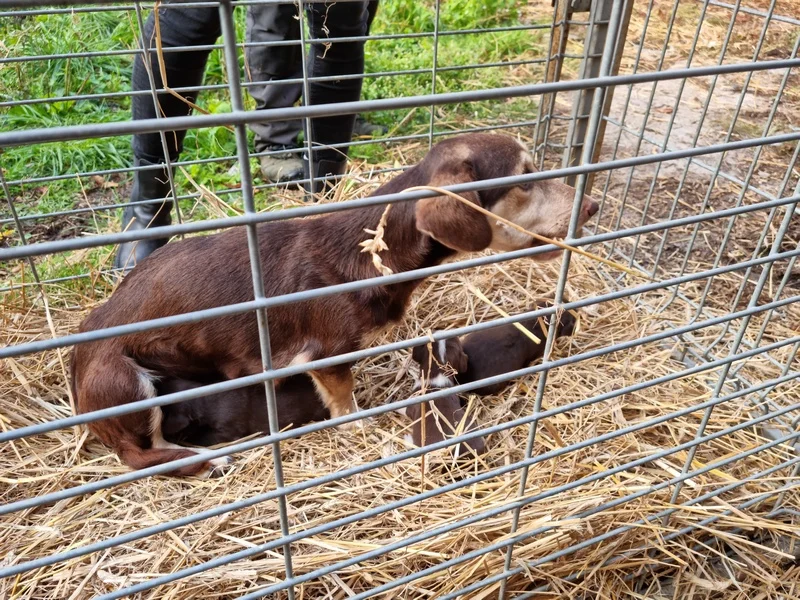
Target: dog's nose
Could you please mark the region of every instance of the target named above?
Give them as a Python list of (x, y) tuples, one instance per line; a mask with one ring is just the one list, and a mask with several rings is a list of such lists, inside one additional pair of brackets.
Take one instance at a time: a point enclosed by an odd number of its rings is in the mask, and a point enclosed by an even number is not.
[(593, 217), (599, 210), (599, 204), (595, 201), (591, 199), (585, 199), (585, 207), (588, 214), (589, 218)]

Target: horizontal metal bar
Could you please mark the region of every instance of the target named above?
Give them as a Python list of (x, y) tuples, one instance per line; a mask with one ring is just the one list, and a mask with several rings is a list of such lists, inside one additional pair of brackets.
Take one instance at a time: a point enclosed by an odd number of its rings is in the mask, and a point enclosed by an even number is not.
[[(308, 425), (280, 433), (206, 452), (202, 457), (191, 457), (61, 491), (37, 498), (24, 500), (0, 506), (0, 515), (44, 504), (170, 471), (176, 468), (285, 440), (354, 420), (374, 416), (455, 393), (467, 392), (487, 384), (498, 383), (579, 362), (621, 350), (680, 335), (687, 329), (708, 327), (711, 321), (727, 322), (728, 316), (666, 332), (564, 358), (474, 382), (432, 392), (412, 398), (361, 411), (357, 414)], [(703, 363), (681, 372), (662, 376), (646, 382), (642, 382), (563, 407), (540, 413), (533, 417), (525, 417), (511, 423), (526, 424), (536, 418), (543, 418), (642, 389), (729, 364), (784, 347), (800, 339), (798, 336), (711, 362)], [(271, 377), (266, 373), (260, 374), (208, 386), (201, 389), (177, 393), (135, 403), (139, 405), (155, 401), (180, 397), (177, 401), (262, 382)], [(58, 420), (0, 433), (0, 443), (69, 426), (83, 415)], [(474, 431), (441, 443), (428, 446), (428, 450), (441, 448), (485, 434), (501, 431), (512, 424)], [(542, 314), (552, 309), (540, 309), (508, 319), (500, 319), (480, 326), (482, 330), (503, 322), (516, 322), (534, 314)], [(433, 333), (434, 341), (460, 335), (459, 330)], [(773, 309), (773, 305), (748, 310), (751, 313)], [(105, 409), (88, 415), (106, 412), (115, 409)], [(426, 344), (431, 338), (420, 338)], [(346, 476), (341, 471), (336, 476)], [(405, 343), (414, 344), (414, 339)], [(407, 457), (417, 456), (411, 453)], [(162, 401), (159, 405), (168, 404)]]
[[(273, 544), (292, 543), (299, 534), (294, 534), (288, 537), (253, 547), (139, 584), (103, 596), (98, 600), (111, 600), (142, 591), (179, 579), (261, 553), (271, 548)], [(518, 507), (522, 507), (626, 470), (698, 445), (698, 440), (691, 440), (680, 445), (574, 481), (527, 498), (521, 498), (503, 507), (485, 512), (499, 514)], [(483, 555), (536, 535), (538, 531), (534, 530), (482, 548), (413, 574), (395, 580), (366, 592), (352, 596), (353, 600), (364, 598), (387, 591), (431, 573), (439, 571)], [(783, 439), (769, 442), (740, 455), (721, 460), (686, 474), (680, 475), (676, 478), (682, 481), (783, 443)], [(341, 519), (339, 526), (397, 509), (395, 505), (410, 499), (405, 499)], [(704, 437), (700, 443), (710, 441), (769, 419), (772, 415), (763, 415), (750, 421), (736, 425)], [(278, 585), (244, 596), (240, 600), (259, 598), (271, 592), (266, 590), (276, 590), (294, 584), (295, 577)], [(668, 487), (676, 482), (667, 481), (655, 486), (653, 490), (643, 490), (617, 500), (610, 504), (621, 503), (659, 490), (659, 486)], [(449, 491), (450, 486), (456, 489), (465, 486), (465, 481), (457, 481), (452, 484), (417, 495), (420, 502), (426, 494), (436, 495), (441, 490)], [(521, 462), (542, 462), (544, 456), (558, 452), (555, 450)], [(785, 412), (800, 409), (799, 403), (777, 412)], [(384, 554), (386, 549), (392, 544), (379, 548), (378, 555)], [(475, 481), (487, 479), (486, 474), (473, 478)], [(800, 431), (785, 437), (788, 439), (800, 436)], [(474, 522), (475, 516), (463, 521)], [(304, 536), (317, 535), (319, 530)], [(320, 529), (330, 524), (325, 524), (313, 529)], [(545, 526), (546, 530), (558, 525)], [(341, 564), (351, 562), (345, 559)], [(364, 553), (372, 556), (374, 552)], [(796, 460), (800, 462), (800, 456)]]
[[(434, 196), (435, 192), (425, 190), (379, 195), (339, 203), (317, 204), (293, 209), (173, 225), (136, 231), (128, 231), (26, 245), (20, 247), (0, 248), (0, 261), (100, 246), (109, 244), (228, 228), (235, 226), (309, 216), (401, 201), (409, 201)], [(498, 188), (586, 173), (664, 161), (763, 145), (777, 144), (800, 139), (800, 131), (753, 140), (746, 140), (698, 148), (694, 148), (657, 155), (640, 156), (601, 163), (596, 163), (522, 175), (477, 181), (444, 187), (456, 193)], [(768, 202), (759, 206), (769, 206)], [(713, 214), (721, 215), (722, 211)]]
[[(585, 484), (593, 482), (671, 454), (676, 450), (671, 449), (657, 453), (661, 456), (650, 455), (596, 474), (503, 506), (488, 510), (458, 521), (426, 531), (411, 537), (327, 566), (255, 592), (240, 599), (252, 600), (281, 590), (290, 585), (297, 585), (356, 564), (363, 561), (373, 559), (431, 538), (529, 504), (555, 496)], [(550, 525), (522, 534), (517, 542), (552, 529), (558, 525)], [(635, 493), (617, 500), (622, 503), (659, 490), (653, 489)], [(608, 507), (603, 506), (593, 508), (578, 514), (575, 518), (585, 518)], [(508, 540), (483, 550), (490, 552), (516, 542)], [(688, 474), (688, 479), (701, 474), (699, 470)], [(786, 437), (798, 437), (800, 433), (795, 433)], [(765, 449), (754, 449), (754, 454)], [(740, 460), (743, 456), (734, 457), (734, 460)], [(668, 487), (669, 483), (660, 485)]]
[[(0, 0), (0, 8), (21, 8), (47, 6), (97, 5), (97, 6), (118, 4), (121, 0)], [(291, 4), (291, 0), (239, 0), (231, 3), (233, 7), (251, 5), (276, 4)], [(193, 2), (190, 1), (180, 4), (185, 6), (194, 8), (205, 7), (219, 8), (221, 1), (202, 2)], [(316, 3), (324, 3), (330, 0), (304, 0), (305, 4)], [(336, 0), (339, 2), (354, 2), (362, 0)]]
[(751, 15), (765, 18), (769, 17), (770, 21), (775, 21), (800, 26), (800, 20), (791, 17), (787, 15), (769, 14), (759, 10), (743, 6), (737, 6), (717, 0), (709, 0), (708, 4), (712, 6), (730, 9), (736, 9), (738, 12)]
[[(220, 506), (163, 523), (53, 555), (11, 566), (14, 572), (8, 572), (9, 576), (73, 559), (106, 549), (128, 543), (170, 530), (191, 524), (230, 512), (244, 509), (275, 498), (279, 493), (276, 489), (256, 496)], [(739, 390), (729, 396), (713, 399), (705, 403), (668, 414), (647, 423), (631, 426), (636, 428), (650, 427), (697, 411), (709, 406), (730, 401), (748, 394), (755, 393), (761, 389), (773, 388), (797, 378), (800, 374), (795, 373), (754, 386), (747, 390)], [(287, 487), (284, 493), (294, 493), (363, 472), (386, 464), (371, 464), (360, 465), (351, 470), (331, 474)], [(421, 448), (410, 452), (406, 452), (390, 457), (392, 463), (422, 455)], [(576, 446), (588, 443), (584, 441), (558, 450), (565, 453), (580, 449)], [(626, 430), (614, 432), (614, 436), (622, 436), (632, 432)], [(521, 424), (512, 421), (506, 424), (505, 430)], [(500, 510), (498, 514), (515, 508), (513, 503)], [(323, 532), (305, 531), (304, 538)], [(333, 528), (332, 524), (325, 524), (326, 530)], [(464, 485), (471, 485), (475, 482), (470, 479)], [(430, 451), (430, 447), (425, 447), (424, 452)], [(7, 576), (3, 570), (0, 577)], [(420, 501), (416, 499), (410, 503)]]
[[(133, 5), (123, 5), (119, 6), (96, 6), (48, 9), (20, 10), (4, 11), (0, 13), (0, 18), (6, 18), (10, 17), (25, 18), (36, 16), (63, 15), (68, 15), (85, 13), (106, 12), (133, 11), (136, 7)], [(142, 4), (143, 8), (152, 9), (153, 5)]]
[[(145, 51), (140, 48), (126, 48), (122, 50), (98, 50), (87, 52), (65, 52), (58, 54), (31, 54), (23, 56), (7, 56), (0, 59), (0, 65), (7, 64), (35, 62), (44, 62), (52, 60), (74, 60), (84, 58), (102, 58), (110, 56), (130, 56), (148, 53), (158, 55), (160, 50), (154, 47)], [(381, 35), (362, 35), (332, 38), (310, 38), (306, 40), (306, 45), (322, 43), (326, 45), (334, 43), (372, 42), (433, 37), (433, 32), (423, 32), (419, 33), (397, 33)], [(443, 36), (468, 35), (543, 29), (550, 27), (543, 25), (521, 25), (516, 27), (506, 28), (454, 30), (439, 32)], [(189, 52), (210, 52), (224, 49), (223, 44), (202, 44), (197, 46), (169, 46), (161, 49), (161, 54), (177, 54)], [(243, 42), (236, 44), (237, 48), (274, 48), (288, 46), (299, 46), (303, 43), (299, 40), (279, 40), (267, 42)], [(304, 80), (301, 78), (294, 79), (279, 79), (251, 82), (250, 85), (286, 85)], [(336, 81), (336, 76), (329, 77), (309, 77), (308, 81)], [(353, 75), (349, 75), (347, 79), (356, 79), (371, 75), (381, 75), (377, 73), (358, 73)], [(399, 73), (430, 73), (430, 69), (415, 69), (407, 71), (395, 71)], [(163, 4), (162, 8), (183, 6), (183, 2), (179, 4)], [(481, 64), (465, 65), (464, 68), (485, 66)], [(451, 65), (449, 69), (458, 69), (460, 65)], [(130, 91), (125, 96), (133, 96)], [(539, 59), (540, 63), (547, 59)], [(222, 88), (228, 87), (222, 84)]]
[[(5, 358), (133, 333), (179, 324), (194, 323), (206, 319), (237, 314), (260, 308), (266, 308), (342, 293), (356, 291), (387, 284), (404, 282), (443, 273), (457, 271), (470, 266), (477, 266), (532, 256), (555, 249), (551, 244), (529, 249), (482, 257), (389, 275), (371, 278), (320, 288), (271, 297), (260, 300), (203, 310), (81, 333), (0, 348), (0, 358)], [(713, 219), (734, 214), (739, 214), (800, 201), (800, 196), (734, 208), (638, 227), (636, 233), (644, 233)], [(566, 242), (573, 246), (581, 246), (632, 235), (631, 230), (596, 235)], [(772, 262), (779, 259), (778, 255), (760, 258)], [(290, 210), (280, 213), (261, 213), (256, 216), (267, 216), (286, 213)], [(666, 287), (671, 284), (661, 283), (659, 287)], [(683, 279), (694, 275), (682, 275)], [(327, 206), (341, 206), (345, 203)], [(32, 246), (23, 246), (23, 250)], [(1, 260), (4, 251), (0, 251)]]
[[(738, 505), (733, 505), (734, 509), (726, 509), (694, 524), (689, 525), (661, 537), (661, 542), (667, 542), (692, 532), (700, 528), (706, 528), (724, 516), (734, 514), (736, 510), (740, 512), (773, 496), (789, 491), (799, 484), (795, 481), (778, 488), (763, 492)], [(652, 545), (646, 543), (636, 548), (625, 551), (603, 561), (599, 567), (603, 568), (652, 549)], [(703, 502), (732, 490), (724, 489), (718, 489), (668, 510), (676, 511), (684, 507)], [(780, 470), (793, 465), (785, 462), (749, 476), (742, 481), (748, 480), (752, 481), (767, 477)], [(515, 596), (514, 600), (532, 598), (534, 595), (552, 591), (549, 583)], [(796, 516), (791, 509), (778, 508), (767, 513), (766, 518), (774, 519), (785, 514)], [(573, 582), (581, 578), (587, 571), (579, 571), (571, 574), (562, 580)], [(727, 529), (727, 534), (734, 534), (744, 531), (740, 526)], [(671, 515), (658, 514), (650, 516), (653, 520), (662, 519)], [(673, 559), (665, 558), (660, 564), (677, 564)], [(625, 577), (625, 581), (630, 581), (636, 574), (632, 573)], [(637, 526), (644, 524), (645, 519), (641, 519), (642, 523), (631, 524)], [(698, 543), (693, 548), (700, 549), (703, 545)], [(737, 481), (728, 485), (737, 485)], [(591, 570), (599, 568), (594, 565)]]
[[(16, 106), (61, 102), (75, 102), (79, 100), (88, 100), (105, 101), (117, 98), (130, 98), (151, 95), (153, 90), (135, 90), (102, 94), (88, 94), (81, 96), (67, 96), (56, 98), (41, 98), (0, 102), (0, 108), (6, 108)], [(429, 75), (431, 71), (427, 68), (325, 76), (308, 77), (308, 81), (313, 83), (342, 81), (349, 80), (362, 80), (415, 75)], [(477, 63), (461, 65), (443, 66), (438, 70), (444, 72), (453, 72), (482, 69), (515, 67), (545, 63), (546, 59), (534, 58), (486, 63)], [(240, 86), (247, 89), (265, 86), (276, 86), (295, 85), (305, 82), (302, 78), (249, 82), (241, 82)], [(208, 85), (193, 86), (172, 90), (181, 93), (220, 90), (227, 90), (228, 84), (210, 84)], [(163, 88), (157, 88), (156, 92), (163, 93)], [(231, 113), (214, 113), (218, 114), (233, 114)], [(192, 116), (184, 118), (195, 118)]]
[(5, 147), (37, 143), (63, 141), (209, 127), (224, 125), (241, 125), (257, 122), (268, 122), (291, 119), (346, 115), (367, 112), (499, 99), (594, 88), (603, 88), (621, 85), (672, 80), (723, 74), (744, 73), (800, 67), (800, 59), (789, 59), (677, 69), (650, 73), (639, 73), (577, 80), (552, 82), (500, 88), (362, 101), (312, 105), (230, 113), (90, 124), (0, 132), (0, 146)]
[[(96, 58), (110, 56), (123, 56), (140, 55), (146, 53), (140, 48), (129, 49), (19, 56), (8, 56), (0, 58), (0, 65), (5, 64), (57, 60), (66, 60), (86, 58)], [(320, 44), (363, 42), (375, 42), (408, 39), (430, 38), (434, 36), (434, 32), (411, 32), (399, 34), (374, 34), (358, 36), (347, 36), (331, 38), (306, 38), (305, 45)], [(463, 35), (502, 33), (548, 29), (550, 25), (524, 25), (481, 29), (445, 30), (437, 32), (440, 37), (448, 37)], [(192, 46), (174, 46), (161, 48), (162, 54), (221, 50), (225, 47), (222, 43)], [(302, 40), (281, 40), (258, 42), (243, 42), (235, 44), (238, 48), (302, 46)], [(304, 81), (299, 79), (256, 82), (260, 85), (268, 84), (285, 85), (289, 82)], [(178, 8), (187, 8), (184, 2), (172, 4), (162, 4), (161, 9)], [(157, 56), (159, 49), (154, 46), (146, 51)], [(335, 80), (335, 76), (321, 79)], [(310, 82), (321, 78), (309, 78)], [(419, 72), (430, 72), (430, 68)]]
[[(7, 185), (30, 185), (40, 182), (66, 180), (88, 177), (130, 173), (147, 170), (156, 170), (162, 168), (158, 165), (146, 166), (142, 166), (44, 177), (10, 181)], [(516, 122), (434, 132), (433, 138), (488, 131), (500, 131), (531, 126), (535, 121)], [(23, 221), (37, 220), (65, 215), (97, 212), (124, 207), (132, 203), (120, 203), (118, 204), (94, 206), (49, 213), (33, 214), (19, 218)], [(327, 145), (323, 148), (338, 148), (390, 143), (426, 139), (430, 136), (423, 133), (368, 140), (356, 140), (346, 143)], [(171, 163), (173, 167), (226, 162), (234, 162), (238, 157), (224, 156), (213, 158), (188, 160)], [(371, 177), (388, 173), (397, 173), (407, 170), (414, 165), (371, 169), (362, 173)], [(304, 152), (303, 147), (282, 151), (267, 151), (249, 154), (251, 158), (278, 154), (299, 153)], [(285, 187), (285, 184), (275, 183), (254, 185), (254, 189), (259, 191)], [(241, 193), (241, 187), (215, 190), (216, 195), (221, 196)], [(318, 178), (314, 180), (335, 181), (349, 179), (347, 174)], [(200, 192), (178, 195), (177, 200), (197, 199), (201, 197)], [(141, 202), (137, 204), (150, 202), (159, 203), (170, 198), (164, 197)], [(0, 224), (13, 223), (13, 218), (0, 219)], [(309, 180), (302, 179), (295, 182), (300, 185)]]
[(120, 275), (124, 274), (123, 267), (112, 268), (95, 271), (88, 273), (83, 273), (74, 275), (59, 277), (51, 279), (42, 279), (38, 282), (34, 281), (28, 281), (0, 288), (0, 294), (4, 294), (12, 291), (25, 289), (33, 287), (38, 287), (42, 285), (55, 285), (66, 282), (89, 278), (94, 276)]
[[(134, 167), (130, 167), (83, 172), (7, 181), (8, 186), (30, 185), (41, 183), (91, 177), (130, 173), (151, 170), (159, 170), (163, 167), (159, 165), (143, 165)], [(353, 141), (321, 146), (318, 148), (333, 149), (379, 144), (386, 145), (392, 143), (426, 139), (430, 136), (427, 133), (405, 135)], [(531, 126), (536, 121), (520, 121), (509, 123), (499, 123), (482, 126), (439, 131), (432, 134), (434, 138), (486, 131), (497, 131)], [(171, 162), (173, 167), (207, 164), (216, 164), (235, 161), (239, 158), (230, 154), (218, 157)], [(251, 159), (281, 154), (301, 154), (306, 148), (299, 147), (285, 150), (276, 150), (250, 153)], [(369, 175), (400, 171), (411, 168), (411, 165), (393, 168), (369, 169)], [(259, 190), (284, 187), (285, 184), (270, 184), (259, 184), (253, 188)], [(215, 193), (220, 196), (239, 192), (242, 188), (217, 190)], [(71, 213), (71, 210), (51, 213), (45, 213), (40, 216), (54, 216)], [(76, 210), (91, 211), (103, 210), (106, 206), (97, 206)], [(346, 174), (324, 178), (328, 180), (336, 180), (348, 178)], [(178, 199), (195, 198), (200, 194), (180, 195)], [(13, 219), (0, 219), (0, 223), (13, 222)], [(28, 215), (27, 219), (34, 218), (40, 215)], [(152, 199), (158, 201), (166, 198)]]

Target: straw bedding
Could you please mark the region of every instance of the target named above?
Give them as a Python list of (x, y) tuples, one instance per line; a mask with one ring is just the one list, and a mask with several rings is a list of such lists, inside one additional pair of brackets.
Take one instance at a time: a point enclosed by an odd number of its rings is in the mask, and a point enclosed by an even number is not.
[[(711, 526), (735, 553), (715, 570), (708, 565), (722, 551), (713, 544), (693, 549), (703, 532), (663, 543), (662, 536), (787, 483), (788, 469), (722, 494), (720, 498), (677, 511), (667, 525), (657, 520), (512, 577), (510, 591), (524, 591), (550, 584), (550, 591), (536, 597), (641, 598), (630, 579), (650, 567), (664, 575), (683, 574), (663, 585), (651, 577), (650, 597), (797, 598), (797, 568), (783, 571), (792, 552), (755, 547), (747, 535), (757, 532), (793, 540), (793, 526), (764, 518), (770, 502), (721, 518)], [(206, 481), (153, 478), (0, 518), (0, 562), (15, 563), (104, 539), (265, 492), (274, 487), (272, 451), (269, 447), (236, 456), (236, 468), (220, 479)], [(280, 534), (277, 504), (273, 501), (0, 582), (0, 598), (88, 598), (277, 539)], [(515, 545), (513, 566), (519, 566), (670, 507), (671, 487), (579, 520), (574, 516), (677, 476), (687, 455), (680, 452), (525, 506), (520, 515), (520, 532), (547, 526), (551, 529)], [(519, 426), (488, 437), (488, 454), (461, 468), (449, 463), (445, 454), (409, 459), (288, 496), (291, 531), (300, 531), (522, 460), (529, 426)], [(301, 574), (478, 513), (507, 505), (517, 497), (520, 473), (515, 471), (310, 537), (292, 545), (294, 573)], [(467, 289), (468, 281), (505, 311), (517, 314), (554, 290), (559, 265), (517, 261), (434, 278), (420, 288), (402, 325), (383, 335), (379, 343), (496, 318), (498, 314)], [(0, 451), (0, 499), (6, 503), (127, 472), (113, 455), (83, 431), (62, 430), (5, 445)], [(539, 424), (534, 451), (537, 455), (637, 424), (707, 400), (716, 375), (709, 371), (551, 417)], [(503, 512), (479, 523), (415, 543), (411, 547), (349, 567), (297, 587), (299, 598), (344, 598), (508, 538), (511, 512)], [(281, 444), (285, 483), (290, 485), (404, 451), (410, 422), (399, 414), (386, 413), (356, 432), (321, 431)], [(694, 439), (702, 414), (698, 412), (538, 463), (529, 470), (527, 497)], [(550, 371), (542, 408), (554, 408), (685, 368), (672, 357), (673, 348), (662, 343), (640, 346)], [(5, 431), (71, 414), (65, 383), (65, 356), (55, 351), (6, 361), (0, 380), (0, 423)], [(658, 319), (650, 315), (666, 298), (661, 292), (599, 304), (581, 311), (577, 335), (558, 341), (554, 357), (573, 355), (658, 332), (668, 318), (684, 324), (686, 316), (675, 303)], [(142, 594), (140, 598), (231, 598), (284, 578), (282, 554), (276, 549)], [(63, 294), (50, 307), (50, 325), (41, 301), (9, 297), (2, 313), (5, 345), (73, 331), (92, 299)], [(411, 389), (407, 353), (392, 353), (357, 365), (359, 405), (370, 407), (405, 398)], [(502, 571), (504, 551), (494, 551), (378, 596), (432, 599)], [(791, 448), (777, 447), (693, 478), (681, 490), (683, 502), (794, 457)], [(490, 427), (532, 412), (538, 376), (518, 380), (501, 395), (472, 401), (480, 423)], [(617, 289), (603, 266), (583, 257), (574, 257), (567, 293), (570, 299), (587, 298)], [(693, 466), (697, 468), (767, 442), (750, 427), (700, 446)], [(742, 399), (718, 405), (708, 428), (708, 435), (753, 418)], [(778, 314), (770, 328), (772, 337), (786, 337), (800, 317), (796, 306)], [(800, 396), (800, 385), (786, 384), (770, 395), (777, 402)], [(499, 583), (468, 594), (470, 598), (496, 598)], [(763, 380), (780, 374), (770, 363), (753, 364)], [(655, 554), (621, 553), (644, 545), (660, 548)], [(787, 506), (797, 506), (798, 492), (786, 495)]]

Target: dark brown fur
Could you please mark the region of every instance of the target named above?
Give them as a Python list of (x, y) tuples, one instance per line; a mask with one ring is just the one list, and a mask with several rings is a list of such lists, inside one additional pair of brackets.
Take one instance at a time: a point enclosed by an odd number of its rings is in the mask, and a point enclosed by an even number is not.
[[(436, 443), (456, 435), (461, 424), (461, 433), (466, 433), (474, 429), (476, 424), (472, 418), (462, 424), (465, 417), (465, 411), (457, 394), (453, 394), (407, 407), (404, 414), (413, 420), (412, 426), (411, 441), (418, 447)], [(420, 380), (416, 387), (431, 390), (449, 387), (454, 384), (453, 374), (463, 371), (467, 368), (467, 358), (457, 338), (452, 338), (443, 343), (434, 343), (430, 346), (435, 349), (432, 354), (427, 346), (416, 346), (412, 352), (412, 358), (420, 365)], [(459, 457), (483, 454), (486, 448), (484, 437), (476, 437), (457, 445), (452, 451)], [(424, 409), (426, 418), (421, 418)]]
[[(537, 344), (513, 325), (505, 325), (473, 333), (461, 338), (463, 349), (468, 357), (468, 368), (463, 372), (458, 373), (457, 380), (460, 385), (524, 368), (543, 356), (550, 316), (520, 322), (523, 326), (540, 338), (541, 342)], [(567, 311), (563, 311), (556, 327), (556, 336), (568, 336), (572, 334), (575, 324), (575, 317)], [(481, 395), (497, 394), (511, 383), (501, 382), (476, 389), (471, 392)], [(540, 303), (537, 307), (546, 306), (546, 303)]]
[[(198, 446), (211, 446), (231, 442), (258, 433), (269, 433), (269, 422), (264, 384), (259, 384), (185, 401), (163, 407), (162, 433), (168, 442)], [(296, 375), (286, 379), (276, 393), (276, 401), (278, 412), (278, 429), (295, 428), (309, 423), (328, 419), (331, 415), (317, 395), (312, 381), (307, 375)], [(156, 387), (160, 395), (198, 388), (204, 384), (187, 380), (170, 379), (156, 383)]]
[[(83, 344), (73, 350), (74, 387), (78, 410), (82, 413), (124, 404), (156, 395), (154, 382), (163, 377), (199, 381), (231, 379), (262, 372), (256, 315), (248, 312)], [(91, 312), (79, 329), (83, 332), (249, 301), (253, 296), (245, 230), (238, 228), (215, 235), (195, 237), (167, 244), (134, 268), (106, 303)], [(370, 257), (358, 245), (379, 222), (385, 204), (311, 218), (264, 223), (257, 227), (266, 296), (275, 296), (375, 277), (377, 273)], [(400, 319), (419, 280), (275, 307), (268, 311), (275, 369), (357, 350), (366, 335)], [(496, 224), (449, 197), (394, 204), (389, 212), (385, 240), (390, 250), (382, 254), (385, 264), (396, 273), (435, 265), (461, 251), (538, 245), (530, 239), (496, 229)], [(379, 188), (374, 194), (394, 193), (420, 184), (444, 185), (529, 172), (533, 161), (515, 140), (502, 135), (474, 134), (441, 141), (420, 163)], [(564, 235), (574, 190), (556, 182), (543, 182), (534, 186), (468, 193), (464, 196), (488, 209), (527, 219), (542, 235)], [(88, 427), (130, 467), (141, 468), (192, 455), (189, 449), (167, 448), (159, 441), (161, 412), (155, 409), (95, 422)], [(318, 393), (333, 416), (347, 415), (357, 410), (352, 398), (353, 382), (349, 364), (310, 372)], [(196, 474), (209, 470), (208, 462), (177, 470), (176, 475)], [(597, 204), (588, 198), (583, 201), (582, 223), (597, 211)], [(548, 216), (545, 223), (537, 223), (532, 214)]]

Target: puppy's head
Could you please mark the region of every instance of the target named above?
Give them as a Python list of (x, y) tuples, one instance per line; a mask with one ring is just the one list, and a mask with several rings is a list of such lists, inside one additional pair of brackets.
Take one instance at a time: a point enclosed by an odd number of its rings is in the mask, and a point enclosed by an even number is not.
[[(569, 311), (565, 310), (560, 313), (559, 321), (556, 326), (556, 336), (571, 336), (574, 332), (577, 321), (576, 317)], [(527, 329), (535, 328), (540, 331), (546, 336), (550, 321), (549, 316), (542, 319), (536, 318), (522, 323)], [(528, 310), (533, 310), (552, 306), (552, 302), (545, 300), (539, 300)], [(547, 326), (543, 331), (541, 329), (543, 322)]]
[[(468, 359), (458, 338), (450, 338), (450, 339), (433, 342), (430, 346), (426, 345), (416, 346), (412, 351), (412, 359), (419, 364), (420, 370), (419, 379), (425, 381), (428, 385), (438, 388), (451, 386), (452, 382), (446, 373), (454, 370), (456, 375), (467, 371)], [(431, 357), (430, 347), (434, 351)]]
[(570, 336), (574, 333), (577, 320), (575, 316), (569, 311), (564, 310), (561, 315), (557, 328), (557, 334), (560, 336)]
[[(437, 144), (418, 166), (428, 184), (439, 187), (516, 175), (530, 174), (535, 171), (533, 157), (521, 143), (506, 135), (477, 133), (454, 137)], [(541, 245), (539, 241), (491, 218), (448, 196), (439, 196), (420, 200), (416, 205), (417, 228), (453, 250), (464, 252), (480, 251), (489, 248), (496, 250), (516, 250)], [(460, 194), (467, 199), (531, 232), (550, 238), (566, 238), (576, 189), (556, 181), (548, 180), (533, 182), (511, 187), (491, 189)], [(581, 203), (579, 226), (583, 226), (599, 209), (599, 204), (585, 195)], [(535, 256), (540, 261), (557, 257), (560, 250)]]

